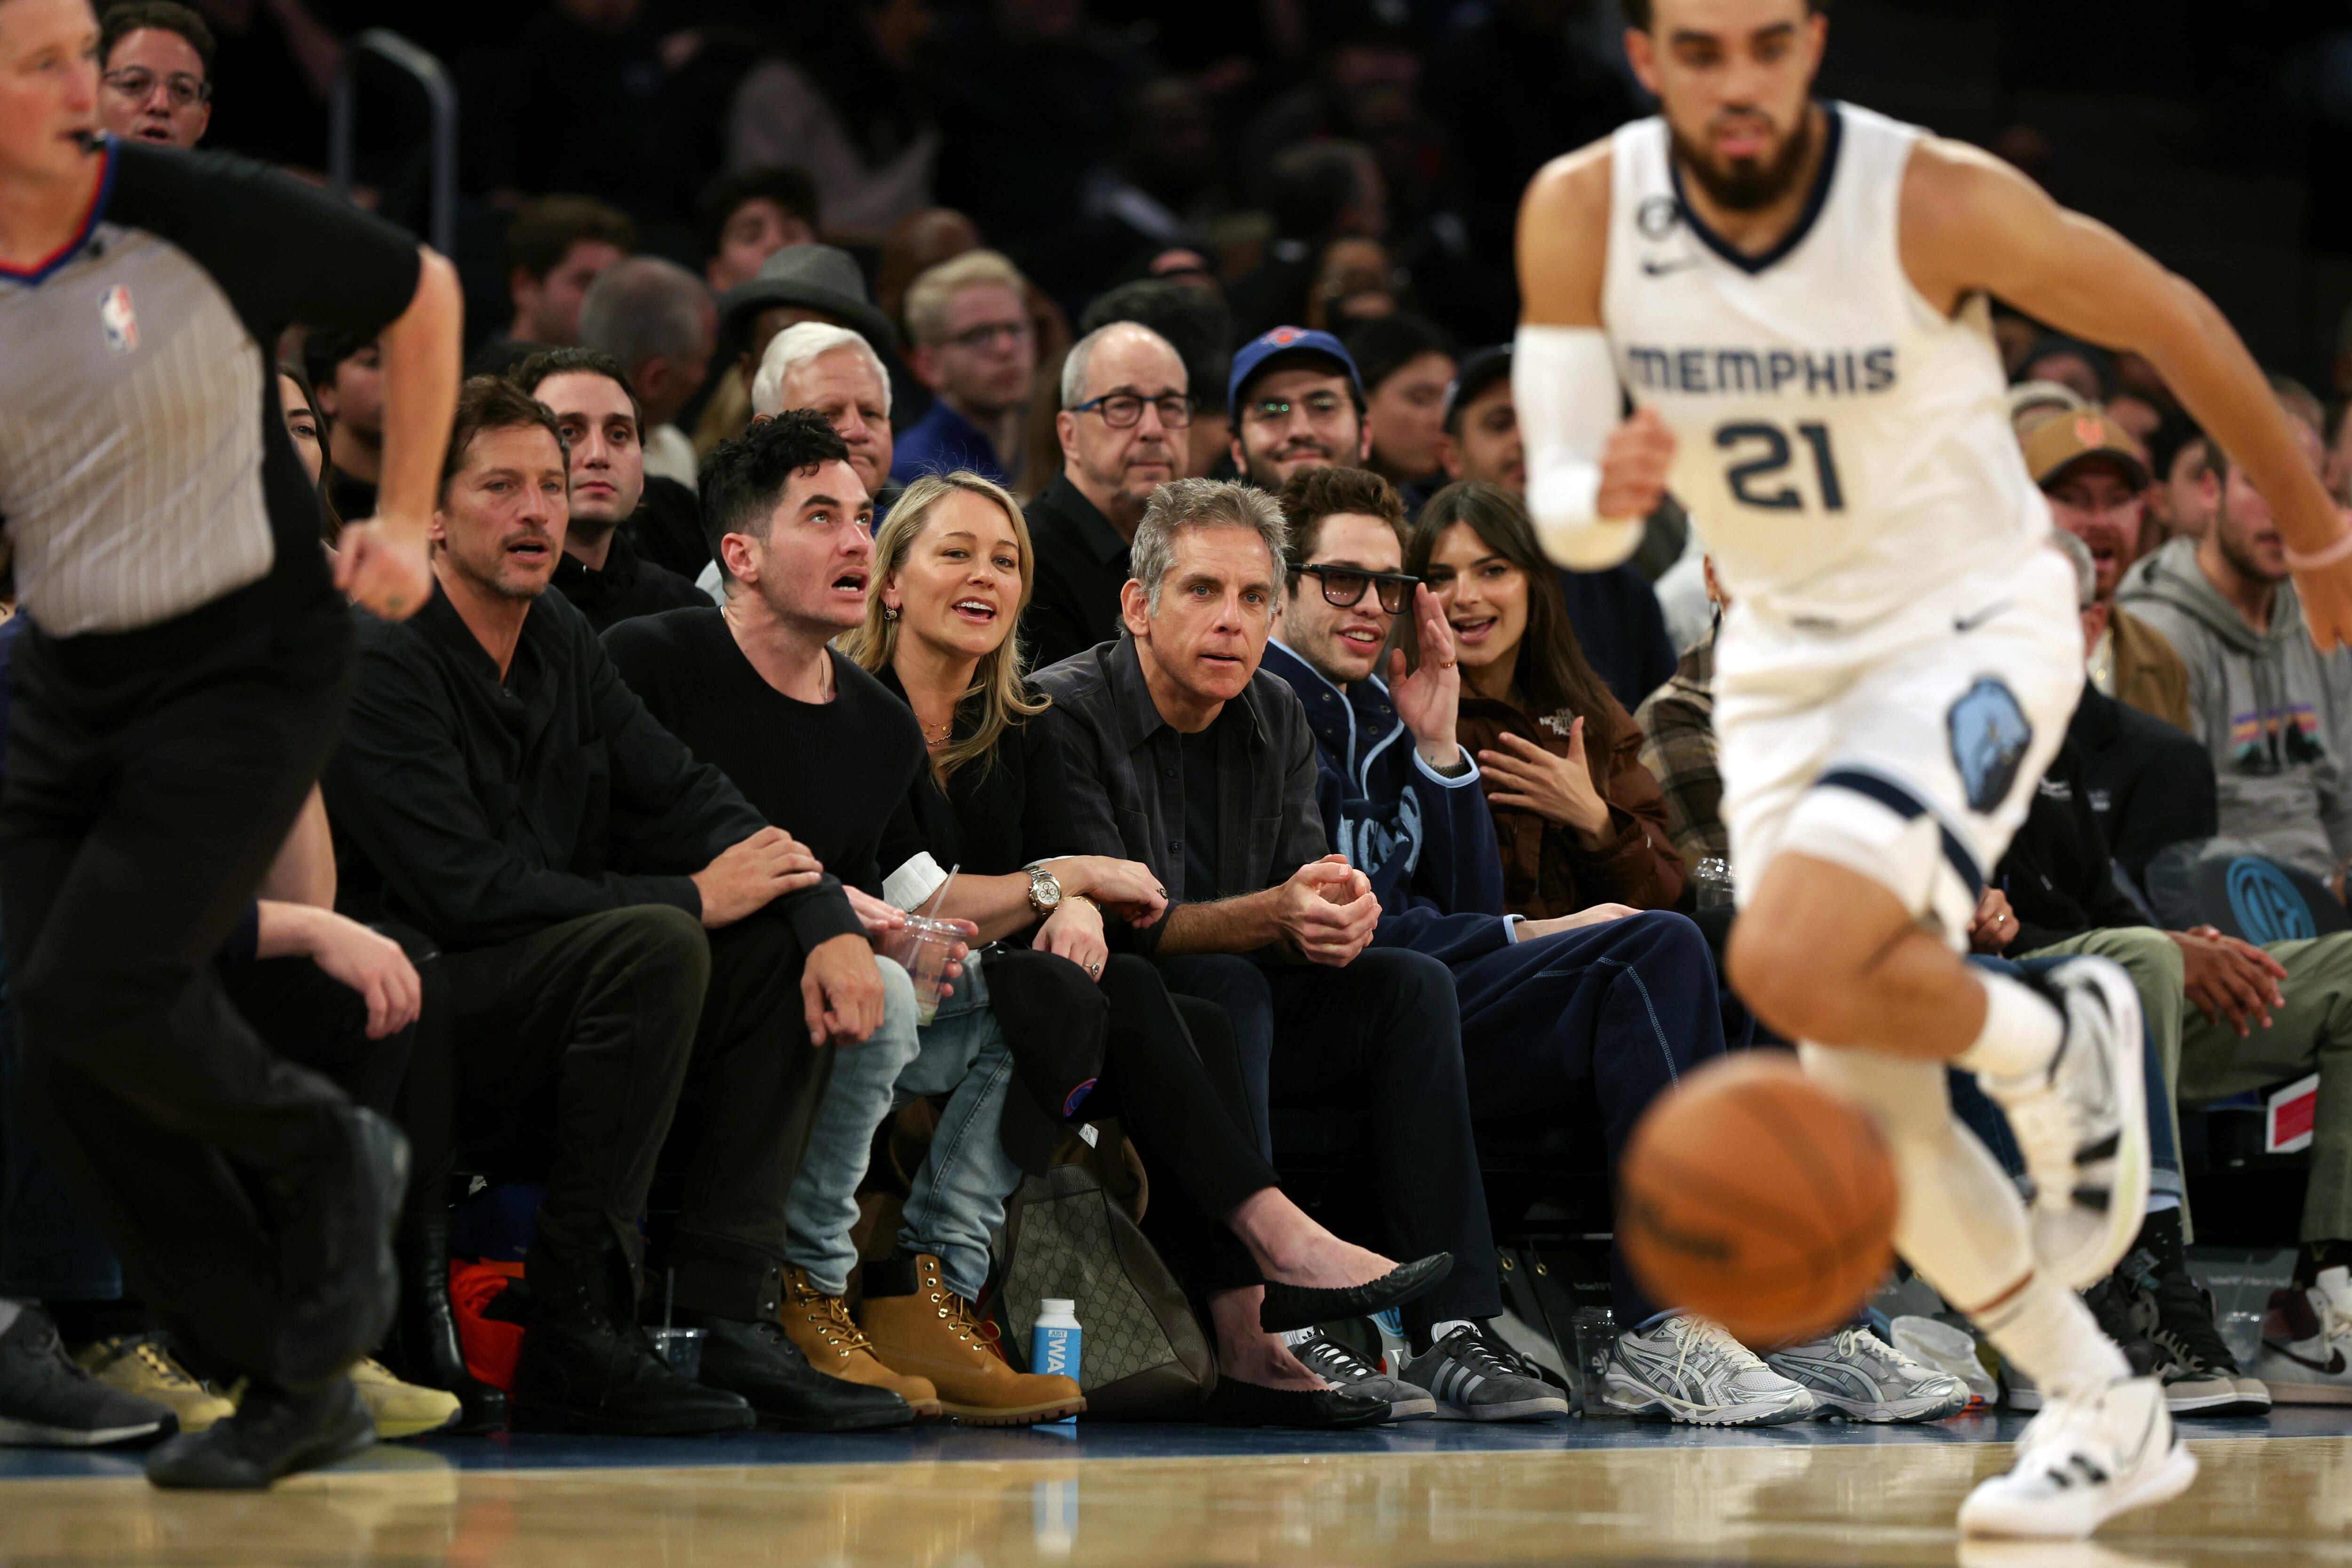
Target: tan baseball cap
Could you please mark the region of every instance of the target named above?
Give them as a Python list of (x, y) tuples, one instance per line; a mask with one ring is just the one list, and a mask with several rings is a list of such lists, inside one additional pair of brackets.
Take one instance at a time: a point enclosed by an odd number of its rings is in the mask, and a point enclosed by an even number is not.
[(2131, 436), (2119, 424), (2094, 408), (2087, 408), (2054, 414), (2032, 425), (2021, 439), (2026, 465), (2037, 486), (2047, 490), (2080, 464), (2092, 460), (2108, 463), (2122, 472), (2135, 491), (2144, 488), (2151, 482), (2151, 473), (2136, 450)]

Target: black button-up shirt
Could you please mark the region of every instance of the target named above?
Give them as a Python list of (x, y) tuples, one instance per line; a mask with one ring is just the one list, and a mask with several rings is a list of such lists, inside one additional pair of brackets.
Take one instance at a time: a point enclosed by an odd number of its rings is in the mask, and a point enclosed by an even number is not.
[[(1215, 884), (1193, 886), (1185, 871), (1186, 799), (1182, 737), (1162, 719), (1146, 685), (1134, 640), (1124, 635), (1033, 677), (1053, 701), (1042, 717), (1062, 752), (1076, 840), (1080, 852), (1138, 861), (1149, 866), (1170, 893), (1170, 907), (1250, 894), (1286, 881), (1299, 866), (1328, 852), (1316, 796), (1318, 775), (1314, 736), (1298, 699), (1287, 684), (1262, 670), (1192, 743), (1214, 737), (1218, 784)], [(1158, 946), (1166, 917), (1135, 939), (1147, 954)]]
[[(445, 595), (438, 593), (405, 623), (360, 617), (358, 676), (345, 734), (322, 782), (341, 858), (341, 904), (349, 914), (401, 919), (449, 950), (498, 945), (586, 915), (660, 903), (699, 915), (700, 896), (689, 875), (767, 824), (734, 786), (660, 727), (619, 677), (585, 619), (559, 594), (544, 594), (530, 610), (506, 679)], [(838, 882), (830, 877), (778, 903), (809, 946), (836, 933), (847, 907)]]
[(1064, 475), (1059, 476), (1024, 509), (1035, 562), (1033, 595), (1021, 621), (1020, 632), (1032, 670), (1040, 670), (1120, 635), (1120, 591), (1129, 576), (1130, 548), (1103, 515)]

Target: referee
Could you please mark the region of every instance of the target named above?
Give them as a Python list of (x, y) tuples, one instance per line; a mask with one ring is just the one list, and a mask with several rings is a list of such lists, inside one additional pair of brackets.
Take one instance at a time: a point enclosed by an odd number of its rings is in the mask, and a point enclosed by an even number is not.
[[(0, 807), (0, 900), (22, 1033), (22, 1121), (166, 1323), (211, 1365), (249, 1383), (236, 1417), (157, 1448), (147, 1472), (161, 1486), (257, 1487), (366, 1447), (373, 1429), (343, 1370), (379, 1338), (394, 1307), (390, 1229), (405, 1177), (402, 1139), (321, 1078), (271, 1053), (230, 1006), (213, 967), (336, 741), (352, 669), (352, 632), (338, 587), (373, 614), (404, 618), (428, 597), (427, 525), (457, 381), (459, 292), (450, 266), (390, 227), (254, 163), (121, 142), (98, 131), (98, 28), (87, 0), (0, 0), (0, 496), (24, 613), (9, 765)], [(272, 347), (287, 324), (384, 330), (385, 423), (379, 516), (346, 528), (331, 574), (318, 541), (316, 501), (279, 418)]]

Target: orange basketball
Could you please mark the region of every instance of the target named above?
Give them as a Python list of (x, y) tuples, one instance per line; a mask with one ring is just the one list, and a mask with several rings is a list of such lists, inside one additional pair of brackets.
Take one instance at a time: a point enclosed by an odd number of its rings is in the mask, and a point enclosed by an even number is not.
[(1848, 1320), (1883, 1278), (1892, 1260), (1897, 1196), (1894, 1169), (1880, 1134), (1859, 1109), (1807, 1078), (1793, 1058), (1778, 1051), (1737, 1051), (1691, 1074), (1652, 1105), (1636, 1129), (1620, 1170), (1619, 1236), (1636, 1277), (1660, 1304), (1685, 1308), (1717, 1321), (1746, 1343), (1765, 1344), (1811, 1336)]

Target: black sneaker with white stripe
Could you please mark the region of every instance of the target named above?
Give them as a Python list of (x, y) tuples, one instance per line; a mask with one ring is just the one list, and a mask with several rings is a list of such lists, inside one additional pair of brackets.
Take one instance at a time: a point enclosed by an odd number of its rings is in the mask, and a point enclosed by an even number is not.
[(95, 1378), (67, 1356), (52, 1320), (36, 1307), (24, 1304), (0, 1336), (0, 1445), (85, 1448), (150, 1442), (172, 1436), (177, 1429), (177, 1416), (168, 1406), (122, 1391)]
[(1519, 1421), (1565, 1418), (1572, 1412), (1567, 1391), (1543, 1378), (1537, 1369), (1496, 1338), (1467, 1323), (1453, 1331), (1426, 1352), (1412, 1359), (1403, 1369), (1404, 1381), (1428, 1390), (1437, 1402), (1436, 1418), (1479, 1421)]
[(1353, 1395), (1388, 1401), (1390, 1421), (1426, 1418), (1436, 1413), (1436, 1401), (1426, 1389), (1384, 1373), (1334, 1339), (1318, 1330), (1306, 1332), (1295, 1339), (1284, 1336), (1293, 1354), (1310, 1370), (1339, 1390)]

